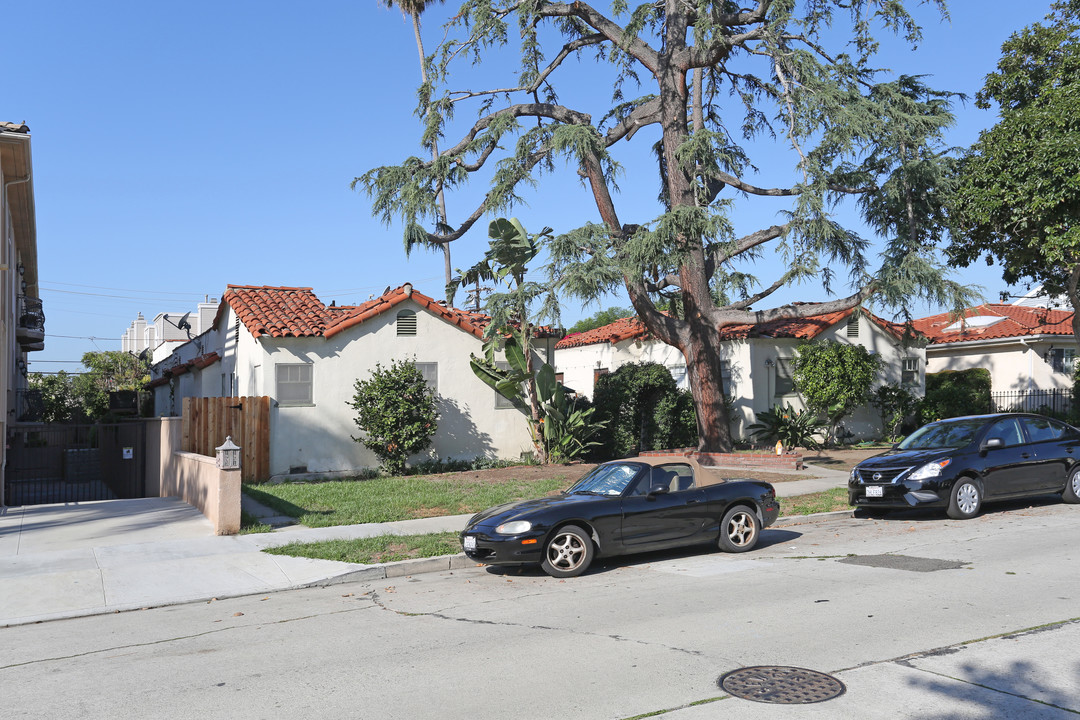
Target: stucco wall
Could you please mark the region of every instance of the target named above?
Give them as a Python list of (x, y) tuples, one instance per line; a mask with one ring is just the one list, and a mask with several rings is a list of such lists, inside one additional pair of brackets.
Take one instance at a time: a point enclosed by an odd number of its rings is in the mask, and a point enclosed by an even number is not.
[(147, 423), (147, 466), (148, 488), (156, 484), (158, 497), (177, 497), (199, 509), (212, 523), (217, 535), (237, 534), (241, 520), (241, 471), (224, 471), (217, 468), (215, 458), (180, 451), (182, 421), (178, 418), (163, 418)]
[[(377, 466), (377, 457), (350, 437), (360, 432), (354, 422), (355, 412), (349, 405), (357, 379), (367, 379), (377, 363), (387, 368), (393, 360), (411, 359), (418, 363), (437, 363), (439, 425), (430, 453), (442, 458), (471, 459), (478, 457), (516, 458), (532, 448), (524, 415), (514, 408), (495, 408), (495, 392), (477, 378), (469, 366), (469, 355), (482, 353), (480, 339), (430, 314), (408, 301), (385, 313), (330, 338), (287, 338), (261, 342), (263, 375), (257, 393), (276, 397), (276, 365), (284, 363), (311, 362), (313, 375), (313, 404), (305, 407), (276, 404), (272, 411), (271, 473), (327, 472)], [(417, 331), (415, 336), (396, 335), (396, 312), (407, 309), (416, 311)]]

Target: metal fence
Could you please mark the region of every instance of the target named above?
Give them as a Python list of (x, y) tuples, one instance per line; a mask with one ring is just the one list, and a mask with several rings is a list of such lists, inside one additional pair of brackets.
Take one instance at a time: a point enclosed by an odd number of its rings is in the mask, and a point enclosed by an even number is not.
[(991, 412), (1030, 412), (1049, 415), (1069, 416), (1073, 408), (1073, 393), (1071, 389), (1053, 389), (1050, 390), (1014, 391), (991, 393)]

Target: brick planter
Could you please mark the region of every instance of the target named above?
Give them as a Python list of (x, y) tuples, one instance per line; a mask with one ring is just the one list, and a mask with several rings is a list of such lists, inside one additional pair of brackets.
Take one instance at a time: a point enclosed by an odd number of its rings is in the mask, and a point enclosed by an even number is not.
[(656, 457), (689, 457), (694, 459), (704, 466), (746, 467), (764, 470), (774, 469), (799, 470), (804, 469), (803, 456), (800, 452), (786, 452), (781, 455), (773, 453), (703, 453), (690, 448), (641, 452), (641, 456)]

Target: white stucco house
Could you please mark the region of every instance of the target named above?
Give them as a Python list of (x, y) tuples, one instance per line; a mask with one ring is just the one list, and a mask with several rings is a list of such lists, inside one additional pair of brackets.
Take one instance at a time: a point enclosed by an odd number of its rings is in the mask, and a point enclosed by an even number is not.
[[(309, 288), (228, 285), (212, 326), (151, 369), (157, 415), (180, 415), (183, 397), (267, 396), (271, 397), (271, 474), (347, 472), (378, 465), (377, 457), (350, 437), (359, 434), (350, 405), (356, 379), (366, 379), (378, 362), (386, 367), (394, 360), (413, 359), (438, 395), (439, 424), (430, 453), (444, 459), (515, 458), (532, 449), (526, 417), (475, 376), (469, 365), (470, 354), (482, 355), (482, 338), (489, 317), (446, 306), (406, 284), (358, 306), (325, 306)], [(555, 337), (535, 340), (540, 361), (554, 356)]]
[(990, 371), (993, 393), (1008, 393), (1019, 399), (1023, 394), (1047, 391), (1065, 391), (1071, 388), (1077, 352), (1077, 345), (1072, 326), (1073, 312), (1028, 304), (1022, 299), (1014, 304), (985, 304), (965, 310), (962, 317), (943, 313), (913, 321), (914, 327), (927, 338), (926, 356), (928, 372), (985, 368)]
[[(921, 396), (925, 377), (925, 354), (920, 342), (905, 339), (904, 326), (886, 321), (863, 309), (846, 311), (796, 320), (781, 320), (754, 326), (743, 325), (726, 328), (723, 334), (722, 371), (725, 394), (732, 399), (732, 433), (735, 438), (746, 436), (746, 426), (755, 422), (756, 414), (779, 404), (789, 404), (798, 409), (806, 407), (792, 383), (791, 362), (799, 343), (810, 340), (830, 340), (861, 345), (885, 359), (881, 383), (902, 383)], [(680, 351), (652, 337), (637, 317), (623, 319), (588, 332), (565, 336), (556, 346), (557, 364), (566, 386), (591, 398), (597, 377), (628, 363), (657, 362), (668, 368), (680, 388), (688, 389), (685, 361)], [(844, 421), (845, 428), (857, 438), (876, 437), (880, 431), (880, 418), (873, 408), (867, 408)]]

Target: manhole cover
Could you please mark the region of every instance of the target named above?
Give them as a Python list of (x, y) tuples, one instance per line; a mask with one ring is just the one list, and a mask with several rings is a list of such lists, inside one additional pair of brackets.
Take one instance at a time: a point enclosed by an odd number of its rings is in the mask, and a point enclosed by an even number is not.
[(739, 669), (728, 673), (721, 677), (718, 684), (723, 690), (733, 696), (757, 702), (777, 704), (808, 704), (830, 700), (843, 694), (846, 689), (843, 683), (831, 676), (820, 672), (796, 667), (774, 666), (759, 666)]

